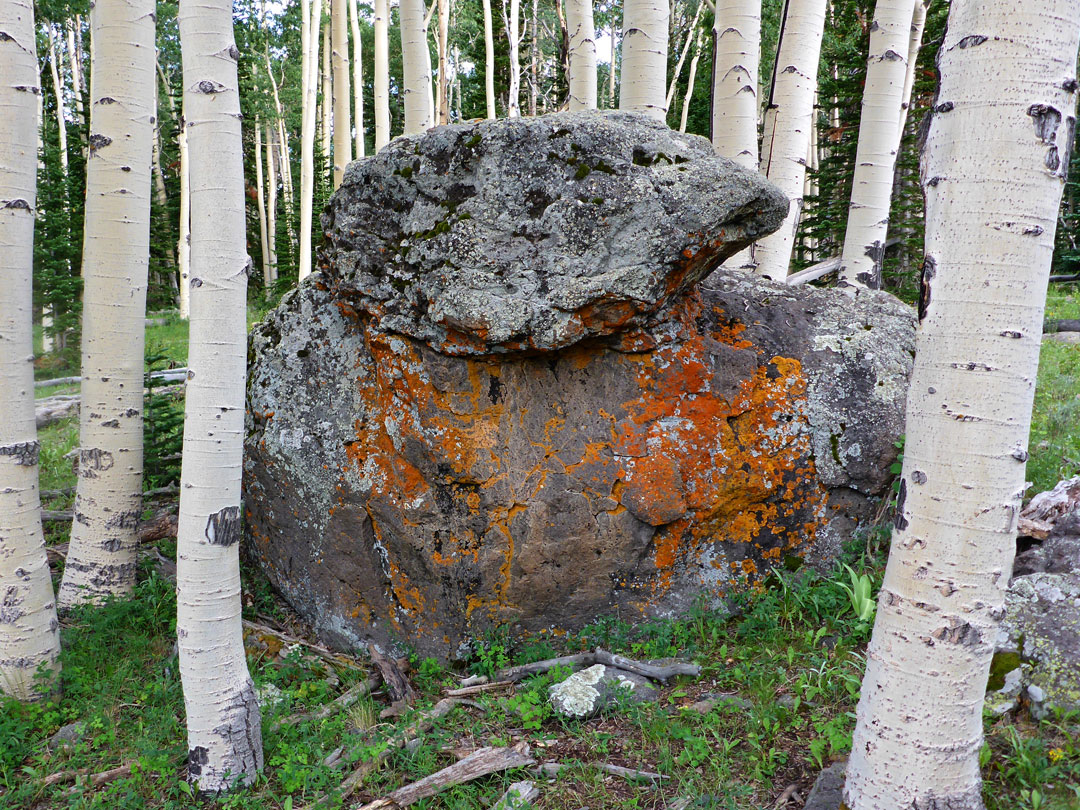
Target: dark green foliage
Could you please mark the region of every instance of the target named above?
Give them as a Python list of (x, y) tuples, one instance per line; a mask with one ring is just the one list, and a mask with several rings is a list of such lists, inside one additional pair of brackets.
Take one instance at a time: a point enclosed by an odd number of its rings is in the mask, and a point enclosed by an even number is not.
[(180, 458), (183, 442), (184, 411), (182, 402), (167, 394), (160, 393), (159, 389), (169, 384), (160, 379), (155, 379), (150, 372), (168, 367), (169, 358), (164, 354), (153, 353), (147, 355), (145, 380), (146, 392), (144, 400), (144, 487), (148, 489), (161, 487), (179, 482), (181, 462)]

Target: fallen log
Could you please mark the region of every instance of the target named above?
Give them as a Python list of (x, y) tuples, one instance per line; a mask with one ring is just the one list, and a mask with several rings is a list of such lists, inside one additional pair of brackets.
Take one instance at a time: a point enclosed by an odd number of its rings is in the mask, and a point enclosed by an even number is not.
[(1048, 319), (1044, 321), (1043, 334), (1050, 334), (1062, 332), (1080, 332), (1080, 319)]
[(496, 680), (515, 682), (531, 675), (546, 672), (557, 667), (582, 667), (600, 664), (614, 667), (656, 680), (665, 681), (681, 675), (696, 676), (700, 674), (700, 666), (680, 661), (659, 665), (641, 662), (597, 648), (595, 651), (574, 654), (504, 669), (496, 673)]
[(131, 774), (134, 763), (128, 763), (102, 772), (94, 773), (88, 768), (58, 772), (44, 777), (42, 781), (44, 786), (51, 786), (76, 781), (83, 776), (89, 776), (88, 785), (95, 788), (99, 786)]
[(501, 690), (513, 685), (515, 681), (509, 680), (486, 683), (482, 683), (453, 689), (444, 689), (443, 694), (454, 697), (459, 697), (488, 692)]
[(496, 772), (535, 765), (527, 743), (521, 742), (512, 747), (496, 748), (481, 748), (463, 759), (425, 778), (396, 790), (386, 796), (362, 806), (359, 810), (387, 810), (406, 807), (422, 799), (433, 796), (448, 788), (471, 781)]
[[(186, 380), (188, 370), (185, 366), (184, 368), (170, 369), (151, 372), (150, 377), (156, 380), (164, 380), (174, 382)], [(66, 377), (35, 381), (35, 389), (61, 385), (68, 385), (81, 384), (81, 376)]]
[[(634, 769), (603, 762), (581, 763), (586, 767), (592, 767), (601, 771), (633, 780), (643, 780), (648, 781), (654, 785), (669, 777), (658, 773)], [(561, 763), (553, 762), (543, 762), (533, 770), (538, 775), (550, 778), (557, 776), (567, 766)]]
[(838, 270), (841, 263), (841, 257), (834, 257), (811, 266), (801, 271), (789, 275), (786, 279), (787, 285), (795, 285), (804, 284), (818, 279)]
[(496, 802), (490, 810), (522, 810), (540, 795), (539, 789), (531, 781), (520, 781), (512, 784), (502, 796)]
[(401, 668), (395, 661), (382, 653), (373, 644), (369, 646), (369, 654), (373, 665), (378, 669), (389, 695), (391, 704), (390, 708), (380, 713), (380, 717), (398, 716), (409, 706), (415, 702), (416, 694)]
[(80, 395), (59, 395), (42, 399), (35, 402), (35, 420), (37, 429), (41, 429), (57, 421), (78, 415), (80, 407)]

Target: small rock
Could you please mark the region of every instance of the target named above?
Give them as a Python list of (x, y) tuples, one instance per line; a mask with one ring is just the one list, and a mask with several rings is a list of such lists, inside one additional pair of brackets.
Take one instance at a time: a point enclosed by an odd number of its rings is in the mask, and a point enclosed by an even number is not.
[(84, 739), (86, 732), (86, 725), (81, 721), (77, 721), (63, 726), (48, 739), (47, 746), (50, 751), (56, 751), (68, 748), (80, 742)]
[(842, 760), (834, 763), (820, 773), (816, 779), (804, 806), (802, 810), (839, 810), (843, 801), (843, 792), (845, 780), (847, 760)]
[(620, 699), (628, 699), (634, 702), (655, 700), (657, 691), (646, 678), (612, 667), (598, 664), (575, 673), (562, 682), (551, 686), (549, 692), (551, 704), (557, 712), (570, 717), (589, 717), (604, 709), (616, 704)]
[(1018, 667), (1004, 674), (1004, 685), (996, 690), (988, 691), (985, 700), (986, 708), (994, 717), (999, 717), (1015, 709), (1023, 686), (1023, 670)]

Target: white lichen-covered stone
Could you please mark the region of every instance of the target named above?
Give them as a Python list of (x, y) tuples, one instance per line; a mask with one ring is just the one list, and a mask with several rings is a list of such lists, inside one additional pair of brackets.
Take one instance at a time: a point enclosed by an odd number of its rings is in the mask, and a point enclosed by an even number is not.
[(646, 678), (613, 667), (597, 664), (572, 675), (562, 682), (551, 686), (549, 690), (550, 701), (557, 712), (572, 717), (587, 717), (626, 700), (637, 702), (654, 699), (657, 691)]

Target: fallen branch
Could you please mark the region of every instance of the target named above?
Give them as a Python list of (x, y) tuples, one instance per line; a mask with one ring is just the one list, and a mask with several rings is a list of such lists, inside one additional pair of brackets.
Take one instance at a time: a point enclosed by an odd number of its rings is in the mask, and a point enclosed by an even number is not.
[(363, 671), (362, 667), (353, 659), (343, 654), (335, 652), (323, 646), (249, 620), (242, 620), (243, 627), (258, 633), (262, 633), (274, 637), (287, 644), (298, 644), (310, 650), (318, 656), (332, 665), (339, 666), (359, 671)]
[[(185, 366), (184, 368), (171, 369), (151, 372), (150, 377), (153, 379), (163, 379), (167, 381), (177, 381), (186, 380), (188, 370)], [(81, 384), (82, 377), (78, 376), (67, 377), (35, 381), (35, 389), (61, 385), (68, 385)]]
[(540, 795), (539, 789), (531, 781), (520, 781), (512, 784), (493, 806), (490, 810), (522, 810)]
[(506, 681), (517, 682), (531, 675), (547, 672), (557, 667), (579, 667), (594, 664), (594, 652), (584, 652), (577, 654), (559, 657), (523, 665), (502, 669), (495, 674), (495, 678), (500, 681)]
[(362, 806), (359, 810), (384, 810), (406, 807), (422, 799), (433, 796), (450, 787), (468, 782), (496, 772), (535, 765), (527, 743), (521, 742), (512, 747), (494, 748), (481, 748), (463, 759), (425, 778), (396, 790), (387, 796)]
[(807, 283), (818, 279), (838, 270), (841, 263), (841, 257), (836, 257), (823, 261), (802, 270), (787, 276), (786, 281), (787, 285), (797, 285)]
[(601, 664), (618, 668), (652, 679), (663, 681), (682, 675), (696, 676), (700, 675), (700, 666), (686, 662), (675, 662), (670, 664), (658, 665), (633, 660), (598, 648), (594, 651), (565, 656), (501, 670), (495, 676), (500, 681), (516, 682), (530, 675), (546, 672), (557, 667), (581, 667)]
[(1052, 275), (1048, 278), (1050, 282), (1069, 282), (1080, 281), (1080, 273), (1073, 274), (1066, 274)]
[(379, 671), (386, 686), (392, 707), (380, 714), (381, 717), (394, 716), (398, 715), (415, 702), (416, 694), (401, 668), (397, 663), (377, 649), (374, 645), (369, 645), (369, 653), (372, 663)]
[(1080, 332), (1080, 319), (1049, 319), (1044, 322), (1043, 331), (1044, 334), (1063, 332)]
[(381, 676), (377, 673), (372, 675), (367, 679), (356, 684), (333, 701), (325, 705), (316, 711), (300, 714), (290, 715), (277, 721), (273, 727), (275, 731), (284, 726), (292, 726), (307, 720), (322, 720), (347, 708), (377, 688), (382, 680)]
[(102, 772), (94, 773), (88, 768), (58, 772), (44, 777), (42, 781), (44, 786), (51, 786), (76, 781), (83, 776), (89, 776), (88, 786), (95, 788), (99, 786), (131, 774), (134, 763), (129, 763)]
[[(140, 543), (148, 543), (167, 538), (173, 538), (177, 536), (178, 522), (177, 516), (166, 511), (159, 511), (148, 520), (139, 522), (137, 536)], [(72, 522), (74, 514), (73, 510), (53, 511), (42, 509), (40, 519), (44, 522)], [(66, 557), (67, 544), (50, 547), (49, 548)]]
[[(658, 773), (628, 768), (608, 763), (591, 762), (593, 763), (583, 763), (583, 767), (592, 767), (604, 772), (630, 779), (646, 780), (653, 784), (658, 783), (668, 777)], [(561, 763), (551, 762), (545, 762), (537, 766), (533, 771), (539, 775), (550, 778), (554, 777), (567, 766)]]
[(458, 697), (500, 690), (512, 686), (515, 682), (511, 680), (503, 680), (494, 682), (478, 684), (454, 689), (448, 689), (444, 690), (444, 694), (448, 696)]

